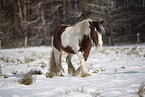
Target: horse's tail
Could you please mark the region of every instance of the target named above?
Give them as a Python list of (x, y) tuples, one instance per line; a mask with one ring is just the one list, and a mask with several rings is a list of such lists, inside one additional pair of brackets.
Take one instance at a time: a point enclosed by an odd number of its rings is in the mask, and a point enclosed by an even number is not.
[(56, 65), (55, 60), (54, 51), (52, 50), (50, 59), (49, 64), (50, 64), (50, 68), (49, 69), (51, 74), (55, 73), (56, 71)]

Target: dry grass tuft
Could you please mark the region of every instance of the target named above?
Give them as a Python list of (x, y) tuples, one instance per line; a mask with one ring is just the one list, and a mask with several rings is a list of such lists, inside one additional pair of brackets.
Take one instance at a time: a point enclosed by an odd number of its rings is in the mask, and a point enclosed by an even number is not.
[(19, 80), (20, 85), (21, 84), (28, 85), (34, 84), (32, 83), (36, 80), (35, 79), (32, 74), (33, 73), (28, 73), (24, 75), (22, 79)]
[(54, 77), (55, 73), (54, 74), (50, 73), (47, 73), (46, 76), (46, 78), (53, 78)]
[(2, 74), (2, 67), (0, 65), (0, 77)]
[(5, 74), (2, 76), (5, 78), (10, 78)]
[(77, 93), (88, 94), (92, 96), (90, 97), (98, 97), (99, 96), (100, 97), (101, 96), (101, 92), (99, 91), (92, 92), (88, 92), (86, 88), (85, 90), (83, 86), (82, 88), (79, 88), (68, 90), (65, 91), (65, 94), (70, 96), (71, 93)]
[(136, 93), (140, 96), (138, 97), (144, 97), (145, 91), (145, 86), (144, 81), (139, 88), (138, 92)]

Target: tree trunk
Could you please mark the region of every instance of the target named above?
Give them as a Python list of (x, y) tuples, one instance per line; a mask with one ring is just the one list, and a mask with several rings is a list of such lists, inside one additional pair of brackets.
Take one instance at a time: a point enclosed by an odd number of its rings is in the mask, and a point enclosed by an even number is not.
[(1, 43), (1, 39), (0, 42), (0, 49), (2, 49)]
[(46, 23), (44, 15), (45, 10), (44, 7), (44, 0), (42, 0), (43, 2), (41, 15), (42, 22), (42, 26), (43, 36), (43, 40), (45, 46), (46, 44), (46, 26), (45, 28), (46, 24)]
[(63, 4), (64, 10), (63, 12), (64, 24), (66, 24), (66, 0), (63, 0)]
[(27, 35), (26, 22), (26, 0), (24, 2), (24, 10), (23, 8), (24, 16), (24, 21), (23, 19), (21, 7), (20, 1), (18, 1), (19, 10), (19, 14), (21, 23), (22, 32), (24, 32), (24, 45), (26, 49), (27, 47), (27, 42), (28, 38)]
[(25, 38), (25, 42), (24, 43), (26, 49), (27, 47), (27, 40), (28, 40), (26, 36)]
[(5, 11), (5, 0), (3, 0), (3, 8)]
[(24, 14), (24, 22), (23, 23), (24, 27), (24, 31), (25, 43), (25, 48), (27, 48), (27, 43), (28, 37), (26, 25), (27, 16), (26, 18), (27, 12), (26, 6), (27, 8), (26, 4), (26, 0), (24, 0), (24, 10), (23, 8)]
[(20, 20), (21, 22), (21, 26), (23, 30), (23, 19), (22, 14), (20, 1), (18, 1), (19, 13)]
[[(57, 25), (59, 25), (59, 8), (57, 8)], [(58, 5), (59, 5), (58, 2), (58, 0), (56, 0), (57, 4)]]
[(107, 15), (108, 19), (109, 26), (110, 34), (111, 41), (110, 41), (112, 45), (113, 43), (114, 38), (113, 35), (112, 28), (111, 17), (109, 5), (109, 1), (107, 0), (106, 1), (107, 13), (108, 17)]

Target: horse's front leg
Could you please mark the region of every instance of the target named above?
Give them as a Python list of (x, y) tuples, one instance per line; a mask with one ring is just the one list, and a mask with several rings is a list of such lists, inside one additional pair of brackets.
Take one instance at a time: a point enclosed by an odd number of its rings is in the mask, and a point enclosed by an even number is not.
[(75, 67), (72, 65), (71, 60), (73, 55), (72, 54), (68, 54), (67, 58), (66, 56), (66, 61), (68, 65), (68, 73), (74, 76), (75, 76)]
[(76, 76), (80, 75), (82, 77), (87, 77), (92, 75), (88, 74), (85, 68), (86, 62), (84, 59), (83, 55), (80, 51), (78, 54), (78, 57), (80, 61), (81, 66), (76, 70), (75, 74)]

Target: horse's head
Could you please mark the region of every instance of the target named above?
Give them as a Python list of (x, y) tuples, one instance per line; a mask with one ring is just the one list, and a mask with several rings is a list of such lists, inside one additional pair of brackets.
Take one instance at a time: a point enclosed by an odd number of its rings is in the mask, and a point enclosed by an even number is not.
[(102, 38), (102, 34), (106, 33), (105, 32), (104, 27), (102, 25), (104, 21), (95, 21), (93, 20), (89, 22), (90, 24), (91, 33), (91, 37), (94, 43), (98, 46), (102, 47), (103, 43)]

